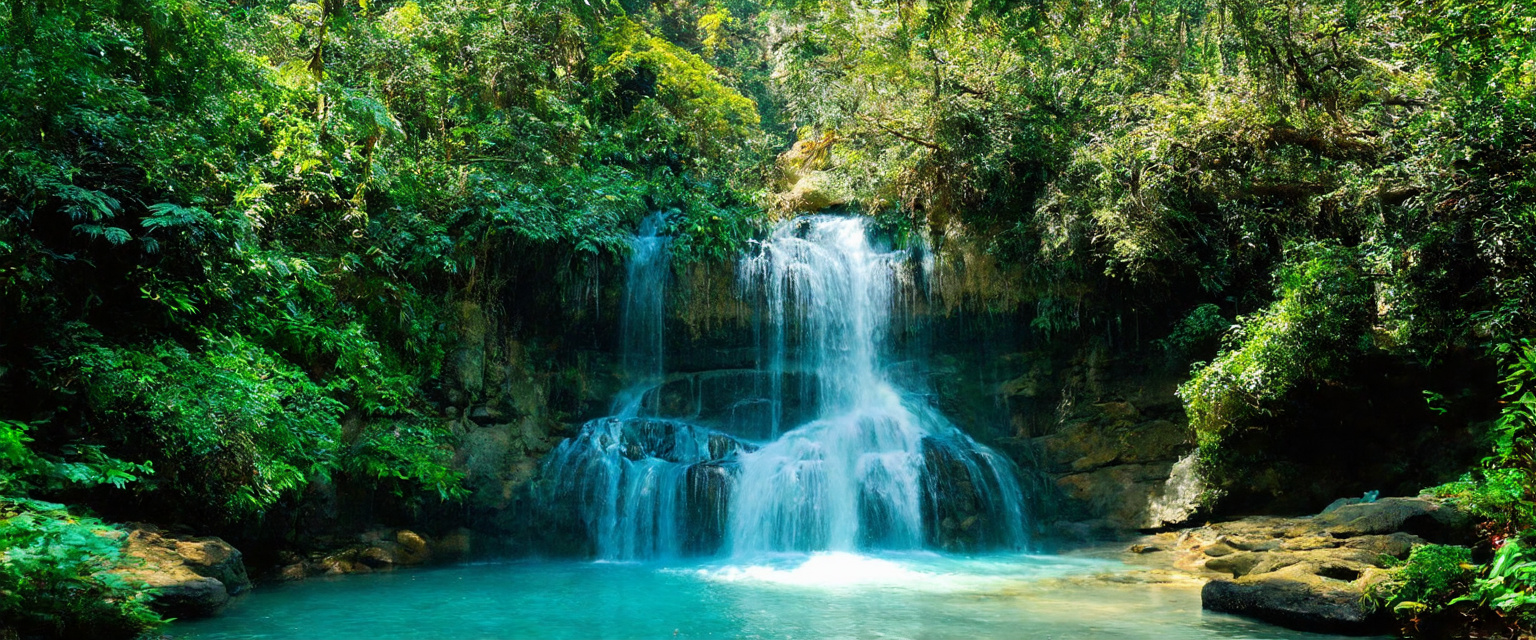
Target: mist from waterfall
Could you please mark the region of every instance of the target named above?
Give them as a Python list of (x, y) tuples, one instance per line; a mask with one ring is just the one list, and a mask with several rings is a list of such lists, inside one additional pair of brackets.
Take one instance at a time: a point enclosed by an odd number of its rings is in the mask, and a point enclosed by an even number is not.
[[(543, 469), (544, 507), (548, 513), (573, 515), (587, 534), (598, 558), (623, 559), (797, 551), (940, 548), (950, 550), (1018, 549), (1025, 543), (1025, 516), (1016, 470), (1009, 460), (968, 437), (914, 390), (898, 387), (885, 372), (891, 358), (892, 319), (900, 305), (915, 295), (914, 262), (906, 251), (875, 247), (863, 217), (812, 216), (784, 222), (740, 262), (740, 294), (758, 307), (758, 373), (768, 381), (771, 410), (764, 417), (768, 439), (758, 442), (690, 422), (691, 416), (659, 416), (665, 288), (670, 267), (659, 218), (650, 219), (638, 238), (628, 267), (623, 334), (625, 377), (632, 385), (616, 402), (616, 416), (591, 421), (547, 457)], [(808, 421), (799, 415), (785, 410), (787, 396), (811, 403)]]

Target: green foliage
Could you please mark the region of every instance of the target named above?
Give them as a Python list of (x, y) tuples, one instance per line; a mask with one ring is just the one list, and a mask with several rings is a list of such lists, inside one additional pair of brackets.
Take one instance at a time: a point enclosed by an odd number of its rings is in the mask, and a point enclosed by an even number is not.
[[(642, 26), (626, 18), (618, 18), (609, 22), (602, 46), (611, 52), (606, 61), (594, 70), (599, 90), (617, 98), (621, 83), (637, 83), (653, 77), (654, 87), (640, 87), (639, 101), (629, 106), (637, 118), (665, 118), (671, 122), (631, 122), (629, 126), (643, 133), (658, 128), (679, 132), (671, 135), (683, 138), (697, 151), (689, 156), (704, 162), (720, 158), (723, 153), (751, 137), (761, 119), (752, 100), (723, 84), (717, 71), (701, 58), (660, 37), (649, 34)], [(651, 90), (666, 114), (649, 110), (645, 105)]]
[[(1451, 500), (1486, 520), (1484, 530), (1489, 533), (1497, 550), (1491, 561), (1474, 572), (1470, 584), (1434, 585), (1433, 596), (1449, 605), (1462, 607), (1471, 619), (1514, 629), (1527, 628), (1536, 623), (1536, 496), (1531, 495), (1536, 482), (1536, 460), (1532, 457), (1536, 434), (1536, 395), (1536, 345), (1524, 341), (1495, 343), (1491, 351), (1505, 360), (1505, 374), (1502, 379), (1504, 406), (1490, 433), (1493, 453), (1483, 461), (1483, 467), (1464, 475), (1460, 480), (1429, 489), (1432, 494)], [(1409, 607), (1408, 612), (1435, 611), (1437, 607)], [(1414, 600), (1414, 594), (1404, 589), (1402, 599)]]
[(124, 532), (95, 520), (72, 515), (61, 505), (28, 499), (0, 498), (0, 619), (11, 629), (24, 635), (40, 634), (59, 638), (97, 638), (132, 637), (163, 622), (160, 616), (148, 607), (150, 595), (143, 585), (114, 572), (126, 565), (121, 551)]
[(303, 373), (241, 338), (208, 339), (204, 352), (195, 354), (175, 345), (160, 344), (141, 350), (95, 349), (79, 356), (77, 365), (90, 390), (89, 407), (98, 418), (118, 426), (117, 436), (142, 448), (155, 459), (160, 472), (156, 481), (181, 504), (211, 506), (211, 512), (226, 520), (263, 511), (282, 497), (317, 479), (324, 480), (334, 466), (344, 405), (330, 398)]
[(1528, 627), (1536, 621), (1536, 549), (1531, 540), (1533, 536), (1528, 532), (1524, 537), (1507, 540), (1494, 555), (1493, 559), (1482, 569), (1465, 594), (1453, 599), (1452, 604), (1467, 603), (1493, 610), (1500, 616), (1513, 620), (1516, 626)]
[(1193, 377), (1179, 389), (1200, 444), (1203, 459), (1212, 467), (1220, 467), (1222, 441), (1230, 432), (1262, 426), (1261, 419), (1277, 412), (1288, 394), (1302, 384), (1318, 384), (1341, 372), (1352, 356), (1363, 352), (1369, 345), (1369, 287), (1352, 249), (1326, 243), (1293, 248), (1279, 274), (1275, 302), (1258, 313), (1241, 318), (1224, 339), (1225, 349), (1211, 364), (1197, 365)]
[(1536, 481), (1536, 346), (1526, 339), (1513, 343), (1499, 343), (1492, 350), (1505, 360), (1505, 374), (1501, 381), (1503, 388), (1503, 408), (1490, 431), (1493, 451), (1483, 462), (1482, 468), (1474, 470), (1457, 481), (1429, 489), (1434, 494), (1457, 501), (1488, 521), (1494, 529), (1508, 535), (1536, 527), (1536, 495), (1532, 494)]
[(1392, 569), (1386, 579), (1373, 585), (1370, 595), (1389, 607), (1403, 622), (1405, 631), (1413, 636), (1427, 631), (1436, 637), (1466, 634), (1473, 629), (1510, 631), (1528, 628), (1536, 619), (1536, 553), (1531, 545), (1532, 533), (1528, 532), (1501, 542), (1488, 564), (1472, 565), (1472, 551), (1464, 547), (1437, 545), (1416, 546), (1406, 564)]
[(1414, 547), (1407, 561), (1400, 567), (1393, 569), (1389, 582), (1376, 586), (1376, 593), (1386, 594), (1385, 604), (1394, 611), (1412, 614), (1438, 612), (1453, 602), (1459, 593), (1463, 593), (1474, 575), (1470, 563), (1472, 558), (1470, 550), (1464, 547), (1444, 545), (1425, 544)]
[(360, 435), (343, 461), (343, 469), (359, 477), (370, 478), (383, 484), (397, 496), (411, 502), (420, 501), (423, 492), (444, 500), (455, 500), (468, 496), (468, 490), (463, 483), (463, 474), (453, 466), (454, 451), (450, 434), (423, 420), (402, 420), (395, 423), (373, 426)]
[(149, 465), (127, 462), (106, 456), (98, 445), (67, 444), (59, 456), (33, 451), (32, 425), (0, 419), (0, 619), (6, 629), (23, 634), (42, 634), (54, 637), (131, 637), (162, 622), (161, 617), (147, 606), (150, 595), (143, 585), (114, 572), (127, 566), (121, 552), (124, 532), (94, 519), (71, 514), (65, 506), (28, 497), (106, 484), (119, 489), (151, 472)]
[(1185, 355), (1195, 353), (1202, 347), (1214, 342), (1232, 326), (1232, 322), (1223, 316), (1218, 305), (1206, 303), (1196, 307), (1183, 318), (1166, 337), (1153, 342), (1171, 355)]
[(55, 415), (38, 440), (6, 427), (7, 485), (37, 487), (42, 466), (106, 465), (107, 454), (151, 461), (158, 474), (134, 488), (142, 500), (174, 505), (177, 515), (223, 526), (256, 521), (271, 508), (288, 508), (306, 486), (341, 474), (408, 505), (465, 496), (451, 450), (455, 440), (426, 397), (456, 339), (444, 310), (459, 300), (493, 300), (498, 287), (521, 277), (542, 291), (617, 263), (628, 250), (632, 227), (652, 210), (673, 208), (684, 260), (729, 256), (757, 229), (752, 190), (767, 148), (757, 104), (736, 86), (743, 73), (762, 74), (741, 30), (751, 11), (715, 11), (709, 55), (739, 66), (719, 67), (667, 36), (651, 19), (605, 3), (540, 5), (508, 1), (254, 2), (84, 0), (80, 2), (9, 3), (0, 8), (0, 91), (17, 98), (0, 106), (0, 327), (0, 415)]
[(1493, 523), (1502, 530), (1536, 525), (1536, 506), (1532, 502), (1530, 491), (1533, 480), (1529, 471), (1521, 469), (1495, 468), (1485, 468), (1472, 471), (1455, 481), (1426, 490), (1435, 496), (1452, 500), (1462, 505), (1476, 515)]
[(1536, 346), (1527, 339), (1514, 344), (1506, 343), (1498, 345), (1494, 351), (1507, 359), (1506, 374), (1502, 381), (1504, 406), (1492, 432), (1494, 449), (1493, 455), (1484, 462), (1488, 467), (1536, 471)]
[[(445, 430), (405, 417), (410, 426), (382, 424), (366, 428), (349, 447), (343, 436), (342, 419), (349, 405), (336, 398), (347, 398), (367, 416), (386, 418), (408, 412), (415, 390), (405, 381), (378, 381), (375, 376), (333, 376), (325, 386), (272, 353), (238, 336), (218, 338), (209, 336), (196, 353), (172, 344), (156, 344), (143, 349), (90, 348), (71, 363), (90, 389), (88, 407), (97, 419), (113, 425), (119, 447), (140, 449), (157, 463), (156, 486), (181, 505), (207, 505), (198, 515), (227, 523), (259, 514), (312, 483), (327, 481), (339, 469), (360, 472), (362, 477), (386, 480), (403, 496), (418, 488), (447, 500), (463, 496), (460, 473), (452, 469)], [(347, 362), (351, 356), (376, 354), (374, 348), (349, 349), (345, 335), (305, 335), (305, 342), (335, 353), (335, 368), (341, 372), (376, 371), (377, 361)]]
[(123, 461), (107, 456), (100, 445), (74, 444), (65, 445), (58, 456), (34, 451), (31, 446), (33, 439), (27, 435), (32, 425), (13, 421), (0, 420), (0, 496), (24, 496), (36, 493), (48, 493), (70, 488), (81, 488), (104, 484), (120, 489), (126, 485), (152, 473), (151, 465)]
[[(1157, 1), (1125, 4), (979, 2), (963, 6), (928, 1), (867, 8), (841, 0), (771, 3), (779, 37), (770, 53), (787, 120), (805, 132), (836, 132), (826, 169), (867, 211), (897, 210), (958, 254), (977, 244), (1001, 262), (1037, 330), (1054, 338), (1114, 334), (1129, 319), (1180, 362), (1209, 357), (1210, 346), (1170, 353), (1194, 337), (1184, 315), (1193, 308), (1240, 319), (1215, 362), (1197, 367), (1182, 396), (1209, 459), (1221, 458), (1223, 434), (1274, 428), (1315, 389), (1333, 396), (1363, 387), (1360, 362), (1393, 362), (1433, 369), (1488, 340), (1506, 342), (1536, 332), (1535, 183), (1536, 91), (1531, 82), (1536, 4), (1474, 0), (1407, 2)], [(1273, 286), (1313, 258), (1295, 255), (1299, 247), (1331, 247), (1342, 256), (1314, 295)], [(1264, 460), (1249, 456), (1246, 471), (1262, 474), (1307, 462), (1279, 453)]]

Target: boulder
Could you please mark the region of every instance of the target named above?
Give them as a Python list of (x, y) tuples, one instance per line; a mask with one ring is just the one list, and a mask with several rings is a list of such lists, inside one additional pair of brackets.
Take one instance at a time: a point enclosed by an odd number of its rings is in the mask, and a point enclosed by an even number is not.
[(124, 552), (131, 565), (119, 572), (126, 577), (142, 581), (153, 589), (156, 595), (150, 605), (165, 615), (178, 618), (195, 618), (216, 615), (231, 598), (249, 589), (251, 585), (240, 552), (219, 538), (183, 536), (168, 534), (151, 525), (139, 525), (126, 536)]
[(1086, 472), (1064, 475), (1056, 479), (1056, 485), (1062, 495), (1072, 500), (1063, 511), (1070, 516), (1096, 515), (1113, 529), (1124, 531), (1139, 528), (1147, 522), (1149, 506), (1165, 483), (1173, 466), (1172, 462), (1144, 464), (1127, 464), (1103, 467)]
[(402, 529), (379, 528), (360, 534), (352, 544), (312, 555), (307, 559), (291, 553), (280, 555), (281, 565), (272, 570), (279, 580), (300, 580), (312, 575), (337, 575), (392, 570), (396, 568), (423, 564), (432, 561), (436, 550), (442, 549), (445, 556), (451, 558), (461, 557), (468, 552), (469, 535), (467, 530), (461, 530), (437, 542), (413, 531)]
[(433, 556), (446, 560), (454, 560), (466, 558), (472, 553), (473, 545), (473, 539), (470, 530), (461, 528), (446, 534), (431, 542), (429, 548)]
[(1256, 516), (1179, 531), (1146, 536), (1139, 544), (1160, 546), (1173, 550), (1167, 562), (1182, 570), (1225, 573), (1209, 582), (1201, 593), (1205, 609), (1248, 616), (1298, 630), (1335, 633), (1370, 634), (1389, 630), (1391, 614), (1378, 610), (1365, 595), (1370, 587), (1387, 576), (1386, 566), (1407, 557), (1415, 546), (1431, 541), (1455, 542), (1471, 534), (1469, 518), (1451, 505), (1424, 498), (1387, 498), (1373, 501), (1351, 499), (1336, 502), (1316, 516), (1293, 517)]
[(1293, 629), (1316, 632), (1365, 635), (1390, 631), (1390, 618), (1364, 598), (1365, 587), (1380, 578), (1369, 570), (1344, 564), (1299, 563), (1276, 571), (1233, 579), (1214, 579), (1202, 588), (1202, 606), (1209, 610), (1246, 616)]
[(216, 579), (187, 574), (174, 571), (158, 571), (137, 576), (153, 589), (155, 595), (150, 604), (153, 609), (169, 617), (183, 619), (210, 617), (218, 614), (231, 598), (224, 585)]
[(1335, 537), (1349, 537), (1403, 532), (1416, 535), (1431, 541), (1455, 544), (1476, 541), (1476, 533), (1473, 528), (1474, 520), (1467, 514), (1445, 503), (1423, 498), (1384, 498), (1371, 502), (1362, 502), (1338, 506), (1313, 518), (1312, 524)]

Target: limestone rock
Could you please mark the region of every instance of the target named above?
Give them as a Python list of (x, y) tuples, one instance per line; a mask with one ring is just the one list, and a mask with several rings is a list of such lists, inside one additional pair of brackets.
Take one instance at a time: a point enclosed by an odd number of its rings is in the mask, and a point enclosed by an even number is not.
[(427, 543), (423, 537), (409, 530), (402, 529), (395, 533), (395, 541), (402, 546), (407, 553), (417, 558), (422, 558), (430, 553)]
[(1130, 464), (1109, 466), (1082, 473), (1068, 474), (1057, 479), (1057, 487), (1087, 513), (1102, 514), (1101, 518), (1113, 529), (1124, 531), (1141, 527), (1147, 520), (1147, 508), (1168, 477), (1173, 462), (1147, 464)]
[(1454, 541), (1468, 533), (1466, 516), (1449, 505), (1423, 498), (1387, 498), (1374, 501), (1354, 500), (1337, 502), (1316, 516), (1290, 517), (1258, 516), (1144, 537), (1139, 544), (1163, 546), (1171, 551), (1166, 562), (1178, 569), (1226, 574), (1209, 582), (1201, 592), (1205, 609), (1244, 615), (1294, 629), (1334, 633), (1367, 634), (1389, 630), (1391, 614), (1376, 609), (1366, 597), (1367, 589), (1387, 576), (1385, 568), (1392, 558), (1405, 559), (1414, 547), (1430, 541)]
[(1376, 501), (1342, 505), (1315, 517), (1312, 523), (1335, 537), (1347, 537), (1405, 532), (1433, 541), (1450, 543), (1467, 542), (1475, 539), (1475, 532), (1472, 528), (1472, 518), (1459, 510), (1440, 502), (1423, 498), (1384, 498)]
[(819, 211), (849, 201), (845, 190), (838, 185), (832, 173), (826, 170), (829, 163), (831, 147), (837, 140), (835, 134), (827, 133), (817, 139), (800, 140), (779, 157), (780, 178), (774, 186), (778, 194), (781, 209), (790, 212), (806, 213)]
[(468, 550), (468, 531), (462, 530), (444, 539), (452, 541), (445, 546), (411, 530), (382, 528), (362, 533), (351, 545), (312, 555), (307, 559), (289, 553), (283, 559), (283, 565), (273, 570), (280, 580), (298, 580), (315, 575), (338, 575), (393, 570), (397, 568), (424, 564), (434, 559), (434, 549), (447, 549), (444, 555), (450, 558), (462, 557)]
[(1283, 570), (1229, 580), (1218, 579), (1208, 582), (1202, 589), (1202, 604), (1205, 609), (1248, 616), (1293, 629), (1327, 633), (1368, 634), (1387, 631), (1390, 620), (1384, 612), (1378, 611), (1364, 599), (1364, 589), (1373, 576), (1345, 565), (1318, 565), (1309, 563), (1289, 566)]
[(205, 617), (217, 614), (231, 597), (247, 590), (251, 585), (240, 552), (219, 538), (181, 536), (168, 534), (151, 525), (140, 525), (128, 533), (125, 542), (124, 553), (135, 565), (121, 571), (126, 577), (143, 581), (155, 590), (156, 596), (150, 605), (166, 615), (179, 618)]

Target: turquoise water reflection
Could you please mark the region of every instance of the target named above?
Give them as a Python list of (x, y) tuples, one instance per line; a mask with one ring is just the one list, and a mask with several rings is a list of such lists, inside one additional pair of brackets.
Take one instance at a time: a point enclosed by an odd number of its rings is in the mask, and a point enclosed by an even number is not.
[(864, 555), (824, 553), (689, 564), (530, 562), (471, 565), (325, 579), (262, 588), (235, 602), (220, 619), (174, 624), (172, 634), (185, 639), (469, 640), (622, 639), (710, 638), (975, 640), (988, 638), (1045, 640), (1190, 639), (1321, 639), (1327, 636), (1291, 632), (1234, 617), (1200, 611), (1198, 590), (1192, 583), (1148, 584), (1126, 579), (1126, 567), (1109, 561), (1053, 556), (1014, 555), (961, 558), (923, 553)]

